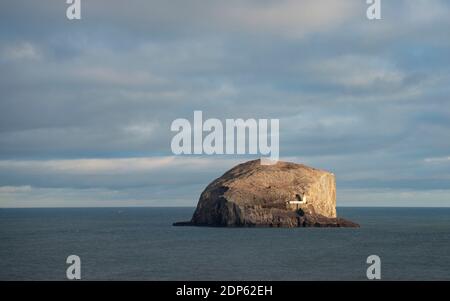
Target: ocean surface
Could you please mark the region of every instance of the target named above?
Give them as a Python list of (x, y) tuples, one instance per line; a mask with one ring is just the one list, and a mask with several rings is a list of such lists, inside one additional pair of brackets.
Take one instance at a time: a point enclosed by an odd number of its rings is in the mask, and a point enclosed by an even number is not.
[(366, 280), (367, 256), (374, 254), (381, 258), (381, 277), (385, 280), (450, 280), (450, 208), (338, 208), (338, 215), (362, 224), (360, 229), (328, 228), (299, 228), (291, 229), (269, 228), (229, 228), (173, 227), (172, 222), (189, 220), (195, 208), (73, 208), (67, 209), (0, 209), (0, 280), (66, 280), (67, 256), (74, 254), (81, 257), (81, 277), (85, 280)]

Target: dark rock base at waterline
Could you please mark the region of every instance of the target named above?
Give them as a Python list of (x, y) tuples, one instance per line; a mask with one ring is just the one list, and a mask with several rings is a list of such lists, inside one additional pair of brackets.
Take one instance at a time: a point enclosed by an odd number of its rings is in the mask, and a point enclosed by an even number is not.
[(256, 224), (243, 222), (228, 223), (224, 220), (220, 220), (215, 222), (209, 223), (199, 223), (195, 221), (191, 221), (177, 222), (173, 223), (173, 226), (195, 226), (218, 227), (281, 227), (285, 228), (306, 227), (339, 227), (356, 228), (360, 227), (359, 224), (353, 222), (342, 218), (330, 218), (319, 215), (300, 215), (292, 216), (291, 214), (287, 214), (286, 218), (278, 218), (272, 221), (265, 223), (260, 223)]

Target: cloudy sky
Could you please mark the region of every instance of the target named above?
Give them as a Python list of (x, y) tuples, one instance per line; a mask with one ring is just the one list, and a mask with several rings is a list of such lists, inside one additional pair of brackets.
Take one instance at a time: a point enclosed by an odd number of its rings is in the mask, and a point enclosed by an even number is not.
[(280, 154), (282, 159), (306, 164), (335, 172), (337, 179), (337, 201), (339, 206), (450, 206), (450, 1), (441, 0), (398, 0), (382, 1), (382, 21), (367, 21), (365, 0), (328, 1), (270, 0), (180, 0), (140, 1), (94, 0), (82, 1), (82, 21), (66, 20), (66, 0), (2, 0), (0, 6), (0, 207), (79, 206), (194, 206), (203, 188), (212, 180), (237, 163), (252, 158), (248, 156), (173, 156), (169, 145), (174, 134), (170, 130), (170, 123), (177, 118), (193, 119), (193, 110), (203, 110), (204, 118), (280, 118)]

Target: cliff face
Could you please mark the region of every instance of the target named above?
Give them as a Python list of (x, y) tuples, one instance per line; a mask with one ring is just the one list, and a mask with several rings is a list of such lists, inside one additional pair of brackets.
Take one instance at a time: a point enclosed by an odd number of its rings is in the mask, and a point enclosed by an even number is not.
[(334, 175), (328, 172), (309, 167), (304, 165), (286, 162), (279, 162), (273, 165), (261, 165), (259, 160), (254, 160), (236, 166), (208, 185), (201, 195), (196, 209), (190, 222), (178, 223), (174, 225), (234, 226), (262, 226), (285, 227), (320, 226), (359, 226), (351, 222), (336, 217), (336, 192)]

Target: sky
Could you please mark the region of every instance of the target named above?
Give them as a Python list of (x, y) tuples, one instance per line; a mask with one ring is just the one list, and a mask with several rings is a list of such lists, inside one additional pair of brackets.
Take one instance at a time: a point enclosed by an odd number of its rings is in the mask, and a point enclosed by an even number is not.
[(195, 206), (200, 194), (207, 184), (235, 165), (256, 157), (243, 155), (199, 156), (174, 156), (169, 145), (174, 134), (170, 130), (171, 122), (178, 118), (193, 119), (194, 110), (202, 110), (205, 118), (276, 118), (280, 120), (280, 160), (296, 162), (331, 171), (337, 176), (337, 206), (450, 206), (450, 1), (441, 0), (382, 0), (381, 20), (369, 21), (366, 17), (366, 0), (305, 0), (249, 0), (245, 1), (189, 0), (131, 1), (99, 0), (81, 1), (81, 20), (69, 21), (66, 17), (66, 0), (2, 0), (0, 5), (0, 207)]

